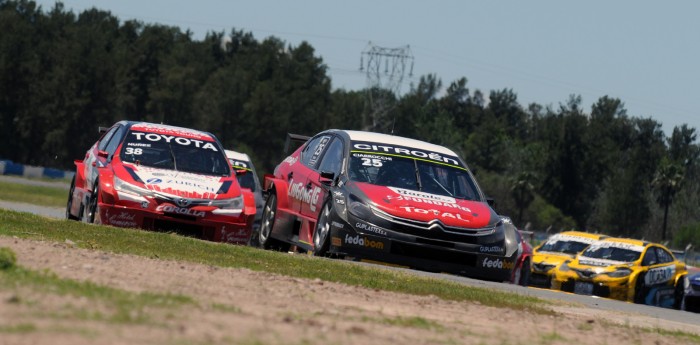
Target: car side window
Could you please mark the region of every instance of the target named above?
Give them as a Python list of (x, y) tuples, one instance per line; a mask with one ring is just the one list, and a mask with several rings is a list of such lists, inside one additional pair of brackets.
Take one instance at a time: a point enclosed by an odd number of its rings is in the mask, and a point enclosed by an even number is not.
[(658, 262), (661, 263), (669, 263), (674, 261), (673, 256), (668, 252), (662, 248), (658, 247), (656, 248), (657, 252)]
[(341, 140), (336, 137), (331, 143), (323, 157), (320, 165), (319, 170), (323, 172), (333, 172), (337, 177), (340, 172), (342, 163), (343, 153), (343, 144)]
[(318, 162), (322, 152), (330, 140), (331, 136), (323, 136), (317, 137), (311, 140), (307, 146), (303, 149), (301, 158), (303, 163), (309, 167), (314, 168)]
[(655, 247), (650, 247), (646, 252), (646, 253), (643, 259), (642, 264), (644, 266), (648, 266), (653, 265), (658, 263), (657, 253), (656, 252)]
[(108, 143), (116, 130), (117, 130), (118, 126), (114, 126), (116, 127), (112, 127), (107, 133), (106, 132), (102, 139), (98, 145), (98, 150), (104, 151)]
[(123, 137), (123, 135), (125, 131), (125, 127), (123, 126), (119, 126), (116, 132), (113, 134), (105, 148), (104, 151), (108, 152), (109, 156), (109, 160), (113, 156)]

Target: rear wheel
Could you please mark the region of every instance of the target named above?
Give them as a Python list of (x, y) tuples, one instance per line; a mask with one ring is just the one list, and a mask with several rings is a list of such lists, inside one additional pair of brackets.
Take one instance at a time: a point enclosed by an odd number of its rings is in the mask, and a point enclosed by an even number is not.
[(315, 256), (326, 256), (328, 252), (329, 248), (330, 219), (331, 207), (330, 201), (327, 201), (323, 206), (318, 218), (313, 236), (314, 251), (313, 252)]
[(273, 190), (270, 194), (264, 207), (261, 221), (261, 225), (258, 231), (258, 240), (259, 246), (264, 249), (274, 249), (282, 251), (289, 251), (290, 244), (282, 242), (276, 239), (272, 238), (272, 231), (276, 219), (277, 209), (277, 200), (275, 191)]
[(74, 216), (71, 212), (73, 201), (73, 195), (75, 188), (75, 175), (72, 180), (68, 195), (66, 210), (65, 215), (66, 213), (66, 219), (73, 220), (79, 220), (78, 216)]
[(528, 286), (530, 277), (530, 259), (528, 258), (523, 262), (520, 273), (519, 281), (516, 283), (522, 286)]

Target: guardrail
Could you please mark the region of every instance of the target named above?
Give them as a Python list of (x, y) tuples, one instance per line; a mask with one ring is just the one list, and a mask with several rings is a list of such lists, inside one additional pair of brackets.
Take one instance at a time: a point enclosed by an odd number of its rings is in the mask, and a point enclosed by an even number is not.
[(71, 179), (75, 172), (61, 170), (59, 169), (25, 165), (13, 162), (14, 161), (0, 159), (0, 175), (13, 175), (32, 178), (43, 178), (66, 179)]

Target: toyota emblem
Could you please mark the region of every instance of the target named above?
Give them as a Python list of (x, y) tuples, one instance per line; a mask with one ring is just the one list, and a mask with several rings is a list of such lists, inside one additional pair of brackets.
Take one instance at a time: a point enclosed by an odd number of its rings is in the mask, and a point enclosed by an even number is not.
[(176, 200), (176, 204), (181, 207), (186, 207), (190, 205), (190, 200), (185, 198), (180, 198)]

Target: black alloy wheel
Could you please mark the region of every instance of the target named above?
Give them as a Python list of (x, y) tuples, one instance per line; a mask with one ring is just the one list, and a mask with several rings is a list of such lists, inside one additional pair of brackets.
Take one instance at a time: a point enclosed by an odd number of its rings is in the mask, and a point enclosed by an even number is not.
[(316, 256), (327, 256), (330, 245), (329, 241), (331, 204), (330, 201), (326, 201), (323, 206), (319, 214), (315, 229), (313, 236), (313, 241), (314, 247), (313, 254)]
[(71, 184), (68, 195), (66, 209), (65, 213), (66, 219), (71, 220), (78, 220), (80, 219), (76, 216), (72, 215), (71, 211), (73, 200), (73, 195), (75, 188), (75, 176), (74, 174)]

